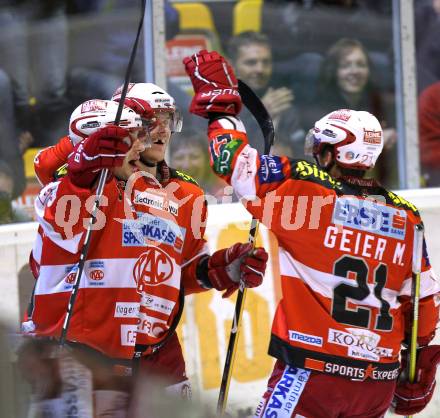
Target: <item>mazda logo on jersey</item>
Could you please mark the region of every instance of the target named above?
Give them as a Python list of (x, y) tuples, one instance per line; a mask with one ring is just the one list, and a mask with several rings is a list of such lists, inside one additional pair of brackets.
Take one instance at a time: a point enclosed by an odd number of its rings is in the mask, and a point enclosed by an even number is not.
[(173, 262), (169, 255), (159, 248), (155, 247), (151, 247), (139, 257), (134, 266), (133, 271), (133, 276), (137, 284), (139, 292), (142, 292), (144, 286), (155, 286), (165, 282), (172, 277), (174, 269)]

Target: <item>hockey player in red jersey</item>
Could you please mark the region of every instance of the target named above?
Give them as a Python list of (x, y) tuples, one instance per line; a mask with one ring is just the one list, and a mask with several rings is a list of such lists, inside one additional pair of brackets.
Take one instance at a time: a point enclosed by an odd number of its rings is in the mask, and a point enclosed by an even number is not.
[(278, 239), (282, 295), (273, 322), (269, 353), (276, 361), (267, 389), (256, 411), (255, 417), (306, 417), (310, 418), (351, 417), (382, 417), (394, 399), (395, 412), (402, 414), (419, 412), (431, 399), (435, 382), (435, 370), (440, 358), (440, 346), (427, 346), (434, 336), (438, 315), (439, 282), (430, 266), (425, 245), (422, 263), (418, 340), (417, 381), (413, 385), (399, 379), (401, 346), (408, 339), (414, 226), (422, 221), (415, 206), (365, 176), (366, 171), (374, 166), (383, 148), (383, 132), (378, 120), (368, 112), (343, 109), (334, 111), (317, 122), (306, 140), (317, 164), (301, 160), (292, 160), (282, 156), (260, 155), (249, 145), (245, 128), (238, 117), (242, 105), (235, 76), (230, 65), (216, 52), (202, 51), (183, 60), (195, 91), (190, 111), (209, 120), (209, 148), (211, 163), (215, 173), (231, 185), (250, 213), (272, 230)]
[[(70, 118), (69, 125), (69, 134), (63, 137), (53, 146), (42, 149), (36, 156), (34, 160), (34, 167), (37, 178), (42, 186), (47, 184), (55, 179), (64, 172), (63, 168), (67, 163), (68, 156), (72, 153), (74, 146), (86, 138), (88, 135), (96, 130), (96, 126), (91, 125), (89, 126), (82, 120), (84, 102), (74, 110)], [(135, 84), (130, 84), (130, 89), (124, 101), (124, 105), (133, 110), (144, 119), (148, 120), (154, 117), (154, 111), (151, 105), (153, 105), (151, 93), (156, 85), (149, 83), (138, 83), (138, 87), (134, 88)], [(114, 93), (112, 100), (119, 101), (121, 86)], [(106, 117), (102, 113), (99, 117)], [(61, 169), (61, 173), (57, 172)]]
[[(36, 202), (36, 210), (41, 229), (38, 244), (34, 247), (33, 258), (38, 277), (26, 329), (38, 336), (59, 337), (85, 232), (84, 219), (88, 217), (101, 168), (109, 168), (111, 173), (104, 189), (103, 198), (94, 229), (78, 295), (67, 335), (68, 345), (75, 351), (95, 360), (86, 364), (93, 369), (96, 364), (106, 364), (116, 371), (124, 370), (131, 365), (135, 343), (146, 347), (139, 368), (166, 379), (167, 390), (179, 391), (188, 386), (181, 348), (175, 332), (183, 306), (184, 295), (213, 288), (224, 290), (227, 297), (237, 288), (240, 276), (248, 288), (261, 284), (268, 255), (261, 247), (249, 255), (249, 244), (237, 244), (209, 255), (203, 238), (206, 208), (203, 192), (192, 178), (167, 166), (164, 157), (172, 133), (180, 129), (181, 123), (172, 97), (154, 84), (130, 84), (129, 93), (138, 97), (129, 97), (130, 108), (125, 108), (120, 126), (111, 125), (107, 111), (118, 104), (112, 101), (93, 100), (84, 103), (76, 119), (82, 123), (71, 125), (71, 133), (84, 135), (85, 139), (79, 140), (68, 157), (68, 168), (64, 177), (45, 186)], [(102, 375), (94, 378), (95, 399), (108, 390), (119, 392), (124, 383), (115, 384), (113, 379), (103, 379)], [(121, 396), (113, 396), (114, 401), (121, 400)], [(108, 409), (112, 407), (111, 402), (105, 402)], [(96, 405), (102, 405), (98, 398)]]

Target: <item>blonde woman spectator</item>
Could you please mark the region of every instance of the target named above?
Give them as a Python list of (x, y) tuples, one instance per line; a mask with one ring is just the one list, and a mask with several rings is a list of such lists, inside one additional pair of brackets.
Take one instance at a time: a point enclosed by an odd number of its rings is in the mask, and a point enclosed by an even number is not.
[(394, 96), (392, 92), (380, 91), (374, 76), (374, 70), (367, 51), (360, 41), (348, 38), (342, 38), (329, 48), (323, 61), (321, 67), (317, 96), (311, 106), (305, 110), (304, 118), (308, 126), (313, 126), (313, 121), (317, 120), (320, 116), (338, 108), (368, 111), (377, 117), (383, 127), (384, 133), (384, 151), (382, 164), (376, 167), (377, 175), (381, 181), (389, 185), (395, 185), (397, 173), (390, 172), (389, 168), (385, 172), (385, 166), (398, 166), (395, 162), (396, 158), (395, 145), (397, 138), (397, 133), (394, 127)]

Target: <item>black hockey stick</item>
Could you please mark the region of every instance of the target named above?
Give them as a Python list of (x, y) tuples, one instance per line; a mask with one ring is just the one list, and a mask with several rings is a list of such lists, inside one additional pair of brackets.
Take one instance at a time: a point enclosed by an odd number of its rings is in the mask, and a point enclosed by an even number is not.
[(274, 142), (275, 134), (274, 127), (272, 119), (264, 105), (260, 99), (256, 94), (246, 83), (239, 79), (238, 82), (238, 89), (244, 105), (251, 113), (259, 125), (264, 137), (264, 154), (268, 155)]
[[(86, 259), (91, 241), (92, 227), (96, 220), (96, 216), (99, 206), (105, 184), (107, 179), (108, 169), (103, 169), (101, 172), (98, 184), (93, 208), (89, 222), (80, 256), (78, 267), (76, 271), (75, 280), (69, 299), (66, 314), (64, 320), (59, 343), (62, 348), (65, 344), (68, 330), (80, 283), (80, 279), (84, 269)], [(114, 124), (119, 125), (120, 120), (128, 87), (130, 81), (130, 77), (143, 25), (146, 4), (146, 0), (142, 0), (141, 15), (135, 41), (133, 45), (128, 65), (127, 66), (124, 83)]]
[[(242, 314), (247, 290), (241, 281), (238, 291), (229, 341), (227, 351), (217, 406), (217, 412), (222, 415), (226, 407), (227, 399), (237, 345)], [(238, 87), (240, 95), (244, 104), (252, 114), (258, 123), (263, 134), (264, 140), (264, 153), (269, 154), (274, 141), (274, 128), (272, 120), (267, 110), (261, 101), (251, 88), (241, 80), (238, 80)], [(259, 223), (258, 219), (252, 218), (248, 240), (252, 245), (252, 251), (255, 247)]]

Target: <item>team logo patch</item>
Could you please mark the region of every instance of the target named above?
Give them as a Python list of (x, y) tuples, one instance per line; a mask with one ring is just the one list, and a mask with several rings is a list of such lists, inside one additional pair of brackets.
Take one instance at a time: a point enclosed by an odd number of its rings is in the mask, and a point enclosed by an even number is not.
[(95, 281), (99, 281), (104, 279), (104, 271), (99, 269), (96, 269), (89, 272), (89, 277), (90, 279)]
[(156, 245), (163, 244), (173, 247), (179, 253), (181, 253), (186, 233), (186, 229), (169, 220), (162, 219), (147, 213), (138, 213), (138, 219), (132, 220), (124, 220), (122, 224), (122, 246), (129, 247), (146, 247), (150, 244)]
[(105, 276), (104, 269), (104, 261), (100, 260), (90, 260), (92, 261), (88, 262), (87, 269), (87, 276), (89, 280), (89, 285), (92, 286), (102, 286), (105, 284), (101, 281), (103, 280)]
[(73, 266), (69, 266), (65, 268), (65, 275), (66, 273), (64, 280), (64, 288), (67, 289), (71, 289), (74, 283), (75, 283), (75, 279), (77, 272), (78, 268), (78, 264)]
[(332, 223), (341, 225), (366, 232), (394, 238), (404, 240), (406, 232), (406, 227), (407, 215), (405, 211), (390, 207), (371, 200), (363, 200), (350, 197), (340, 197), (336, 199), (332, 219)]
[(230, 134), (220, 134), (222, 135), (218, 135), (211, 140), (210, 143), (211, 155), (215, 155), (213, 156), (218, 157), (220, 156), (221, 148), (222, 146), (227, 144), (228, 142), (232, 141), (232, 135)]
[(233, 141), (228, 142), (221, 148), (221, 152), (218, 158), (215, 159), (214, 164), (214, 171), (222, 175), (227, 175), (232, 173), (232, 163), (234, 156), (236, 152), (243, 142), (242, 140), (236, 139), (231, 140)]
[(268, 155), (262, 155), (260, 158), (260, 167), (258, 173), (260, 184), (267, 183), (271, 183), (278, 182), (283, 180), (283, 176), (282, 165), (280, 157)]
[(137, 289), (139, 293), (143, 292), (145, 286), (156, 286), (167, 281), (172, 277), (174, 270), (174, 265), (173, 261), (169, 255), (159, 248), (155, 247), (149, 247), (144, 253), (140, 255), (133, 268), (133, 276), (137, 285)]

